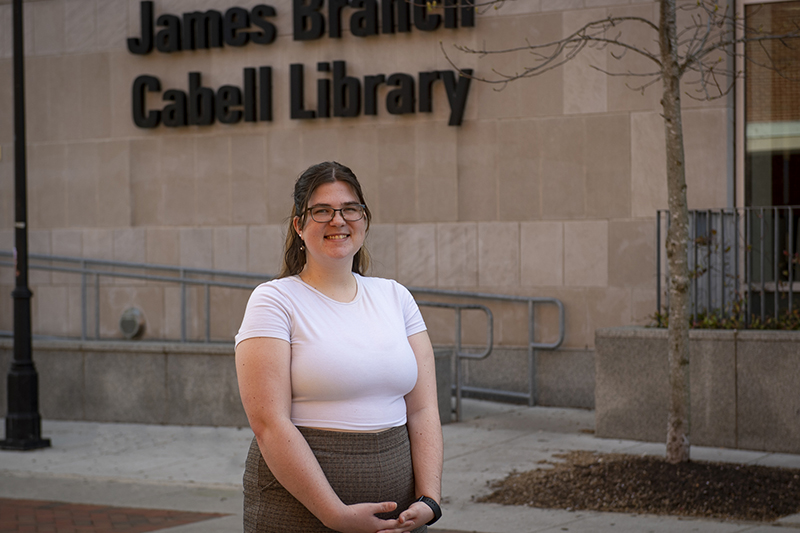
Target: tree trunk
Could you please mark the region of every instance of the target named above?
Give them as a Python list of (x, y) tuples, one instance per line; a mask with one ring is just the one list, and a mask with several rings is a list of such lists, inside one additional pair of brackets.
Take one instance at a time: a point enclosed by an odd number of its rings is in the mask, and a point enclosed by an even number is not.
[(686, 195), (684, 146), (681, 117), (680, 84), (681, 73), (677, 58), (676, 13), (675, 0), (661, 0), (659, 34), (663, 74), (663, 95), (661, 103), (663, 107), (666, 137), (667, 174), (670, 221), (666, 245), (669, 269), (669, 302), (668, 353), (670, 396), (666, 450), (667, 461), (671, 463), (685, 462), (689, 460), (689, 413), (690, 403), (688, 335), (689, 329), (688, 209)]

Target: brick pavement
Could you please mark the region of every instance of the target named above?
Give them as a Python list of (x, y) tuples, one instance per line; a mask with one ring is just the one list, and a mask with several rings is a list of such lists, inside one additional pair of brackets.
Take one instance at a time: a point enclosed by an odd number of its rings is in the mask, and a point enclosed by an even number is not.
[(80, 504), (35, 500), (8, 499), (0, 498), (0, 533), (44, 533), (108, 533), (112, 532), (141, 533), (161, 530), (167, 528), (225, 516), (218, 513), (203, 513), (167, 510), (116, 507), (110, 506)]

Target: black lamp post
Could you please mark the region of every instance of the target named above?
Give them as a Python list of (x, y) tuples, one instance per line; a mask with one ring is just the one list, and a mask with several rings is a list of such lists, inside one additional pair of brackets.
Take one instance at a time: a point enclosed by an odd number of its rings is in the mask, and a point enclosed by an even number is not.
[(6, 438), (0, 442), (0, 449), (11, 450), (31, 450), (50, 446), (50, 440), (41, 438), (41, 419), (38, 409), (38, 377), (32, 358), (31, 327), (31, 309), (30, 302), (32, 294), (28, 286), (28, 264), (25, 131), (24, 100), (24, 53), (22, 0), (13, 0), (13, 64), (14, 98), (15, 198), (15, 288), (12, 294), (14, 302), (14, 357), (7, 376), (7, 388), (8, 410), (6, 417)]

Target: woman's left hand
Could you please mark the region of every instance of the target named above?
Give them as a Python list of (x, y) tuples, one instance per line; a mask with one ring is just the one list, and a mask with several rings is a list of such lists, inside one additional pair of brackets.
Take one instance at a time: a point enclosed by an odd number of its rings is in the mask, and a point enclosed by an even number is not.
[(398, 527), (391, 529), (382, 530), (377, 533), (397, 533), (411, 531), (425, 524), (434, 518), (433, 510), (426, 504), (421, 502), (415, 502), (406, 510), (401, 513), (398, 519)]

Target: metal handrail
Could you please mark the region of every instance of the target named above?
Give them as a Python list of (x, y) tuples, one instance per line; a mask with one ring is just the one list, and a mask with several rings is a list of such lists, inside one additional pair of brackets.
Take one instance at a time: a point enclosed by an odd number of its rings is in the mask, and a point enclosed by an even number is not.
[[(412, 293), (439, 296), (523, 303), (528, 308), (528, 346), (529, 384), (527, 393), (522, 393), (465, 386), (462, 382), (461, 362), (465, 359), (484, 359), (492, 353), (494, 343), (493, 328), (493, 315), (489, 308), (481, 304), (417, 301), (420, 306), (454, 309), (456, 324), (454, 350), (456, 373), (456, 417), (460, 418), (462, 392), (480, 392), (520, 399), (527, 399), (529, 405), (536, 405), (536, 350), (555, 350), (562, 344), (565, 336), (565, 315), (563, 303), (555, 298), (530, 297), (418, 287), (407, 287)], [(95, 292), (94, 305), (95, 309), (94, 338), (100, 339), (99, 304), (99, 286), (101, 277), (112, 277), (181, 284), (181, 342), (187, 342), (186, 286), (203, 286), (205, 295), (204, 309), (205, 315), (205, 342), (211, 342), (210, 329), (210, 287), (251, 290), (258, 284), (218, 280), (208, 278), (229, 278), (262, 282), (272, 279), (271, 275), (175, 266), (40, 254), (29, 254), (30, 260), (75, 264), (75, 267), (49, 264), (29, 263), (29, 269), (69, 273), (81, 275), (81, 340), (88, 339), (88, 281), (92, 277)], [(487, 336), (486, 349), (477, 353), (462, 350), (461, 314), (463, 310), (481, 310), (487, 315)], [(538, 342), (535, 337), (534, 311), (536, 305), (555, 305), (558, 311), (559, 321), (558, 338), (553, 342)], [(94, 266), (168, 272), (176, 275), (163, 275), (118, 271), (107, 268), (95, 268)], [(0, 250), (0, 257), (14, 257), (12, 252)], [(0, 266), (15, 266), (14, 261), (0, 261)], [(205, 279), (194, 279), (189, 276), (205, 276)]]
[[(493, 349), (493, 314), (488, 307), (478, 304), (466, 304), (439, 302), (423, 301), (417, 300), (417, 305), (421, 307), (449, 308), (455, 310), (455, 347), (453, 353), (455, 372), (453, 388), (455, 389), (456, 403), (455, 409), (456, 421), (461, 421), (462, 405), (462, 394), (463, 384), (461, 363), (463, 359), (470, 359), (479, 360), (484, 359), (490, 355)], [(481, 310), (487, 315), (487, 337), (486, 348), (478, 353), (466, 352), (462, 350), (462, 312), (466, 309)]]
[[(526, 399), (529, 406), (536, 405), (537, 392), (536, 385), (536, 354), (537, 350), (549, 351), (557, 349), (563, 343), (565, 336), (565, 311), (563, 303), (558, 298), (542, 297), (530, 297), (476, 292), (460, 291), (419, 287), (407, 287), (413, 293), (459, 297), (483, 300), (501, 301), (523, 303), (527, 305), (528, 313), (528, 342), (527, 346), (528, 366), (528, 394), (467, 386), (460, 387), (462, 391), (481, 393), (485, 393), (517, 399)], [(558, 311), (559, 321), (558, 338), (553, 342), (538, 342), (535, 337), (535, 305), (555, 305)], [(468, 356), (464, 358), (472, 358)]]

